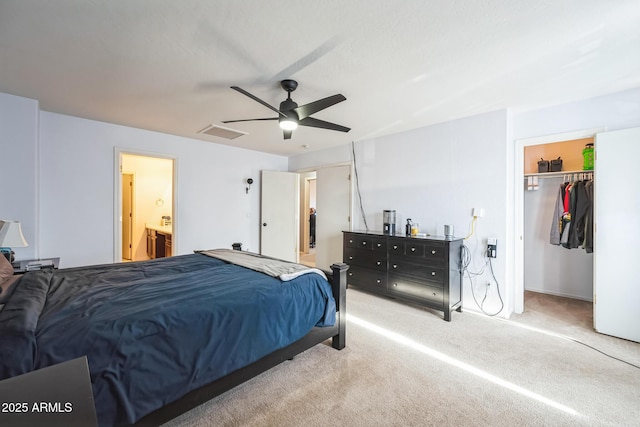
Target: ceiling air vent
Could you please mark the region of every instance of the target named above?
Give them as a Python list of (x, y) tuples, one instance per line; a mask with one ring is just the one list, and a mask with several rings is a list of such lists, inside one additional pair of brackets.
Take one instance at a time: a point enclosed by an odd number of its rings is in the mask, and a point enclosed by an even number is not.
[(211, 124), (207, 126), (198, 132), (204, 134), (212, 136), (219, 137), (231, 140), (236, 138), (247, 134), (247, 133), (228, 128), (223, 127)]

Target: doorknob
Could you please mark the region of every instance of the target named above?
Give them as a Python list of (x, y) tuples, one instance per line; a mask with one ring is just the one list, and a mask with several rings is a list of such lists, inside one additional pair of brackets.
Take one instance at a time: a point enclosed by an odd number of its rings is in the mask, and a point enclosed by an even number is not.
[(267, 223), (264, 223), (261, 225), (266, 226), (267, 226)]

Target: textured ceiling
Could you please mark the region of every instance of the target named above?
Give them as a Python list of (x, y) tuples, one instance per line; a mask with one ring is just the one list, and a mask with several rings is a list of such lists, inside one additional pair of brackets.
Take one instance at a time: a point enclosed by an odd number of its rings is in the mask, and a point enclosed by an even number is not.
[[(146, 0), (124, 1), (102, 0), (0, 0), (0, 91), (38, 100), (43, 110), (151, 130), (282, 155), (290, 155), (388, 134), (501, 108), (527, 109), (595, 96), (640, 86), (640, 0), (563, 0), (548, 1), (500, 0), (467, 1), (441, 0), (409, 0), (398, 2), (383, 0), (302, 1), (224, 0)], [(289, 77), (300, 83), (292, 98), (301, 105), (340, 92), (348, 99), (313, 116), (353, 128), (349, 133), (299, 127), (286, 142), (275, 121), (221, 124), (225, 120), (276, 116), (270, 110), (229, 87), (235, 84), (277, 107), (287, 97), (278, 82)], [(246, 134), (232, 140), (197, 133), (209, 124), (222, 125)]]

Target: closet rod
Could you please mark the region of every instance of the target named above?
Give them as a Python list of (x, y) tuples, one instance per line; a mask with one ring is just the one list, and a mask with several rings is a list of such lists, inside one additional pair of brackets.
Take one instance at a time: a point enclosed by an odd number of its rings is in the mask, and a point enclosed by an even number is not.
[(530, 173), (524, 174), (524, 178), (531, 177), (548, 178), (561, 177), (569, 175), (578, 175), (583, 174), (589, 177), (588, 179), (593, 179), (594, 170), (576, 170), (574, 171), (560, 171), (556, 172), (536, 173)]

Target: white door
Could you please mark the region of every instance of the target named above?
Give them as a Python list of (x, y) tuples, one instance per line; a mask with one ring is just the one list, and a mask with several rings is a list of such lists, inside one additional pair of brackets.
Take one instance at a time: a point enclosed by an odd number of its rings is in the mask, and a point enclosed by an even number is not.
[(633, 180), (640, 156), (640, 128), (596, 134), (595, 155), (594, 196), (595, 200), (594, 267), (594, 327), (598, 332), (622, 338), (640, 342), (640, 270), (636, 264), (640, 261), (638, 246), (640, 242), (640, 194)]
[(316, 267), (328, 270), (332, 264), (343, 260), (343, 244), (342, 231), (350, 231), (350, 200), (351, 188), (350, 177), (351, 169), (349, 165), (319, 169), (316, 173)]
[(261, 254), (293, 262), (298, 262), (299, 256), (298, 250), (299, 216), (299, 179), (297, 173), (270, 171), (262, 171), (261, 176)]

